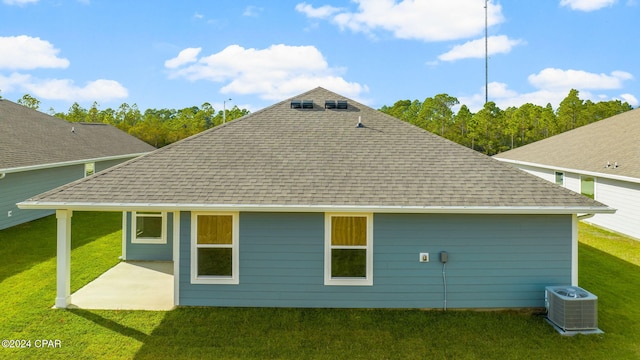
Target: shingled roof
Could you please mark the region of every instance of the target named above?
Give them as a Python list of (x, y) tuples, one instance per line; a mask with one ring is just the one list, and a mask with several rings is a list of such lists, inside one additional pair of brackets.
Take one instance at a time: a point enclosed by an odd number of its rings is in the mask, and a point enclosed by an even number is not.
[[(317, 88), (223, 125), (219, 126), (102, 172), (91, 178), (83, 179), (35, 197), (21, 204), (23, 208), (114, 209), (153, 208), (158, 209), (269, 209), (273, 210), (364, 209), (371, 211), (434, 211), (471, 212), (475, 209), (507, 212), (544, 213), (610, 212), (609, 208), (602, 204), (557, 186), (375, 110), (322, 88)], [(347, 100), (347, 109), (325, 109), (325, 100)], [(305, 100), (313, 101), (312, 108), (305, 108)], [(299, 99), (302, 108), (295, 108)]]
[(0, 172), (15, 169), (74, 161), (98, 159), (145, 153), (156, 149), (152, 146), (112, 126), (105, 124), (72, 123), (17, 104), (2, 98), (0, 104)]
[(551, 168), (569, 169), (611, 176), (621, 176), (634, 178), (640, 181), (640, 109), (636, 109), (539, 141), (496, 155), (497, 158), (512, 162), (536, 164)]

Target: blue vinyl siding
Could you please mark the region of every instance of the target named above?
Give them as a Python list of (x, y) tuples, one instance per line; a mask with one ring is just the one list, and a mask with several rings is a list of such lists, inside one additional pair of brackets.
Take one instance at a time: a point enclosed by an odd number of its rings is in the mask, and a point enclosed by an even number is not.
[[(84, 164), (74, 165), (11, 173), (7, 173), (4, 179), (0, 179), (0, 229), (7, 228), (56, 213), (52, 210), (23, 210), (18, 208), (16, 204), (37, 195), (53, 189), (84, 177)], [(95, 162), (95, 171), (98, 172), (129, 159), (129, 158)], [(8, 216), (8, 211), (12, 211), (12, 217)]]
[[(374, 214), (374, 286), (324, 286), (324, 213), (240, 213), (240, 283), (236, 285), (190, 284), (190, 212), (181, 214), (180, 277), (180, 305), (297, 307), (422, 308), (441, 308), (444, 304), (442, 265), (438, 260), (438, 253), (445, 250), (450, 254), (446, 268), (448, 308), (516, 308), (544, 306), (544, 287), (550, 285), (569, 284), (571, 280), (571, 216), (485, 215)], [(418, 262), (420, 252), (430, 252), (431, 263)]]
[(146, 244), (132, 243), (132, 233), (131, 229), (133, 225), (131, 212), (126, 212), (126, 228), (125, 232), (126, 240), (126, 260), (129, 261), (135, 260), (150, 261), (173, 261), (173, 213), (169, 212), (166, 217), (166, 224), (165, 222), (167, 240), (166, 244)]
[[(6, 228), (37, 219), (55, 213), (53, 210), (23, 210), (18, 208), (16, 204), (34, 196), (83, 177), (84, 175), (84, 165), (77, 165), (11, 173), (7, 173), (4, 179), (0, 179), (0, 229)], [(12, 217), (8, 216), (8, 211), (12, 211)]]

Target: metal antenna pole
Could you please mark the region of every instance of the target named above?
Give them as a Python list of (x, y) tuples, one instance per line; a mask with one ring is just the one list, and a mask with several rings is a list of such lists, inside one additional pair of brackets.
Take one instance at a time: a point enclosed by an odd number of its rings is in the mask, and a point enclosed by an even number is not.
[(488, 0), (485, 0), (485, 105), (488, 101), (488, 19), (487, 15), (488, 9)]
[(233, 99), (229, 98), (228, 100), (224, 100), (223, 103), (223, 124), (226, 123), (226, 101), (230, 101)]

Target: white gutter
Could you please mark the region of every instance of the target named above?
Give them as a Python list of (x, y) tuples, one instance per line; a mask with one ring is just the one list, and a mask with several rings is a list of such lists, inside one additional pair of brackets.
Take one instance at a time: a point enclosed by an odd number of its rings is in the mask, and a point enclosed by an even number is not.
[(4, 173), (0, 173), (0, 180), (4, 178), (5, 178), (6, 174), (6, 172), (2, 172)]
[(506, 159), (494, 156), (494, 159), (507, 163), (545, 169), (574, 173), (597, 177), (635, 183), (640, 183), (640, 178), (629, 177), (629, 176), (614, 175), (606, 173), (588, 171), (576, 169), (555, 166), (551, 165), (535, 163)]
[(591, 218), (595, 216), (595, 214), (593, 213), (589, 213), (591, 214), (586, 214), (577, 216), (578, 221), (579, 220), (583, 220)]
[(8, 173), (12, 173), (26, 171), (39, 170), (43, 169), (59, 167), (76, 165), (91, 162), (107, 161), (112, 160), (116, 160), (129, 158), (133, 158), (150, 153), (148, 152), (144, 152), (142, 153), (127, 154), (97, 158), (84, 159), (62, 162), (43, 164), (10, 168), (0, 169), (1, 173), (0, 178), (1, 179)]
[(97, 203), (65, 202), (41, 202), (28, 200), (17, 204), (20, 209), (63, 209), (79, 211), (214, 211), (278, 212), (364, 212), (387, 213), (439, 213), (462, 214), (582, 214), (586, 213), (591, 214), (599, 213), (608, 214), (615, 213), (616, 209), (608, 207), (545, 207), (533, 206), (511, 207), (505, 206), (501, 207), (475, 206), (394, 206), (312, 205), (271, 205), (249, 204), (187, 204), (165, 203)]

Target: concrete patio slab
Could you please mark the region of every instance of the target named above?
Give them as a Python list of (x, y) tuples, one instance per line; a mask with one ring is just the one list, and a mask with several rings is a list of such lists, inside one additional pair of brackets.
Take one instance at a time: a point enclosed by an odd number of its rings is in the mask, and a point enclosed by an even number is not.
[(173, 262), (156, 262), (132, 261), (130, 262), (121, 262), (76, 292), (71, 295), (71, 304), (69, 308), (117, 310), (153, 310), (160, 311), (174, 309), (173, 301), (174, 291)]

